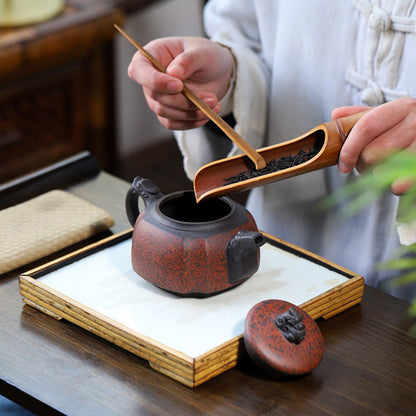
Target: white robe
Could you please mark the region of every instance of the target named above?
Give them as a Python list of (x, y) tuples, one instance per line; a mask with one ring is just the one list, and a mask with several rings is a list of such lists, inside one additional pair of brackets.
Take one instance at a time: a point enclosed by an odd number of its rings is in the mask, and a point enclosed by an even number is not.
[[(206, 35), (232, 49), (237, 61), (236, 83), (231, 96), (232, 110), (237, 123), (235, 129), (256, 148), (278, 143), (299, 136), (322, 122), (330, 121), (332, 109), (340, 106), (364, 104), (374, 106), (402, 96), (416, 97), (416, 0), (337, 0), (211, 0), (205, 8)], [(394, 249), (400, 244), (394, 222), (398, 198), (388, 193), (354, 218), (341, 217), (337, 209), (323, 210), (320, 205), (322, 199), (354, 176), (341, 174), (335, 166), (257, 188), (251, 191), (247, 206), (254, 217), (260, 229), (320, 255), (364, 276), (367, 284), (380, 288), (390, 273), (375, 271), (374, 264), (392, 257)], [(226, 138), (213, 137), (207, 128), (176, 132), (179, 145), (183, 153), (185, 169), (191, 180), (199, 167), (213, 160), (240, 152)], [(403, 287), (389, 291), (410, 301), (416, 292)]]

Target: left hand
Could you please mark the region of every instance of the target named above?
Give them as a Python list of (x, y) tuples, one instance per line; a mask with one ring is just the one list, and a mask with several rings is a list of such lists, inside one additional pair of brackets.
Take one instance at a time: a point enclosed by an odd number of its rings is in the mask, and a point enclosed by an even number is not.
[[(408, 97), (403, 97), (381, 105), (364, 115), (354, 126), (347, 138), (341, 150), (338, 165), (340, 172), (347, 173), (356, 168), (360, 172), (364, 171), (378, 163), (394, 152), (406, 149), (416, 151), (416, 99)], [(370, 107), (360, 106), (350, 106), (333, 109), (332, 118), (336, 119), (370, 109)], [(407, 179), (395, 181), (391, 186), (391, 192), (397, 195), (403, 194), (411, 185)]]

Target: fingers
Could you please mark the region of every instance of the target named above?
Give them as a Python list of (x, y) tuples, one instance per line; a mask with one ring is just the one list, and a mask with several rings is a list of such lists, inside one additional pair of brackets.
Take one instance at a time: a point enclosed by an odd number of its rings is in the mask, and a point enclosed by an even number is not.
[(151, 54), (166, 68), (166, 72), (161, 72), (157, 69), (139, 52), (134, 55), (128, 69), (129, 78), (142, 85), (146, 100), (150, 108), (157, 116), (160, 122), (166, 127), (172, 129), (185, 129), (199, 127), (208, 121), (207, 117), (186, 98), (181, 93), (185, 80), (188, 87), (216, 112), (220, 111), (221, 107), (217, 96), (222, 96), (228, 87), (228, 82), (233, 66), (233, 58), (229, 50), (210, 40), (201, 38), (164, 38), (150, 42), (144, 48)]
[(360, 112), (371, 109), (369, 108), (371, 107), (363, 106), (347, 106), (343, 107), (335, 108), (332, 112), (332, 116), (331, 114), (332, 119), (337, 119), (341, 117), (345, 117)]
[[(416, 98), (404, 97), (382, 105), (373, 109), (362, 117), (354, 126), (341, 149), (338, 166), (341, 172), (348, 173), (355, 167), (358, 171), (363, 172), (370, 167), (375, 166), (393, 153), (406, 149), (416, 153)], [(402, 177), (396, 180), (390, 186), (391, 192), (396, 195), (401, 195), (407, 192), (410, 188), (415, 186), (415, 178)], [(358, 106), (336, 108), (332, 114), (333, 118), (344, 117), (366, 109), (366, 107)], [(378, 174), (377, 167), (372, 173)]]
[(415, 186), (415, 179), (413, 178), (400, 178), (393, 182), (390, 188), (391, 193), (398, 196), (405, 194), (409, 189)]
[(413, 147), (413, 144), (415, 140), (415, 121), (409, 116), (407, 115), (396, 124), (393, 125), (381, 134), (374, 138), (361, 152), (358, 159), (357, 168), (360, 172), (364, 171), (370, 167), (375, 165), (397, 151)]
[[(362, 117), (356, 124), (351, 131), (341, 150), (338, 165), (341, 172), (347, 173), (356, 167), (360, 171), (364, 170), (392, 152), (408, 147), (415, 140), (414, 128), (410, 128), (416, 124), (416, 113), (412, 107), (416, 100), (404, 98), (392, 101), (375, 108)], [(353, 111), (351, 108), (345, 107), (342, 109), (337, 109), (336, 115), (344, 112)], [(364, 107), (357, 107), (361, 112)]]
[[(153, 99), (149, 96), (145, 95), (148, 106), (157, 116), (161, 124), (170, 129), (177, 130), (181, 130), (200, 127), (205, 124), (208, 120), (207, 116), (199, 110), (188, 100), (181, 94), (180, 97), (168, 96), (158, 99)], [(202, 93), (198, 96), (217, 113), (222, 109), (216, 98), (213, 94), (206, 93)]]
[(198, 50), (190, 49), (192, 50), (187, 50), (177, 55), (167, 67), (166, 72), (170, 75), (179, 79), (184, 80), (188, 79), (192, 75), (199, 70), (200, 70), (200, 66), (196, 66), (196, 64), (204, 62), (203, 57), (199, 57), (200, 53)]
[(166, 118), (160, 117), (159, 116), (157, 117), (160, 123), (168, 129), (173, 130), (186, 130), (198, 128), (204, 126), (209, 120), (208, 118), (202, 119), (204, 120), (194, 121), (176, 121), (170, 118)]
[[(177, 120), (191, 120), (191, 116), (195, 119), (200, 119), (203, 113), (198, 110), (191, 101), (188, 100), (183, 94), (165, 95), (158, 96), (152, 92), (145, 91), (145, 97), (148, 104), (152, 111), (157, 115), (163, 117), (171, 117)], [(220, 112), (220, 105), (215, 95), (208, 93), (201, 93), (197, 96), (215, 111)]]
[(183, 83), (181, 80), (170, 75), (159, 71), (139, 52), (136, 52), (133, 57), (128, 67), (128, 74), (131, 79), (141, 85), (149, 91), (152, 91), (156, 93), (177, 94), (183, 89)]

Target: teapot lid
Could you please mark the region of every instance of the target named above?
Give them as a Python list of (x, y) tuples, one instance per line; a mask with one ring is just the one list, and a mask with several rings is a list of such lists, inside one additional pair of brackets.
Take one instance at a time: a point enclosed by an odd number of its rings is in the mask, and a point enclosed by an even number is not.
[(270, 299), (259, 302), (251, 308), (245, 320), (244, 341), (245, 347), (252, 360), (260, 367), (273, 375), (288, 376), (300, 376), (311, 372), (318, 366), (323, 356), (325, 347), (323, 337), (317, 324), (306, 312), (299, 307), (287, 301)]

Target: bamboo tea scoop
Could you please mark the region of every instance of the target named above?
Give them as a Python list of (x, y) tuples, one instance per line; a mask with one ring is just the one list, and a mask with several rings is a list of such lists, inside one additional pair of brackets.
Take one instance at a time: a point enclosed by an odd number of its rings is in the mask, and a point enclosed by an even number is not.
[[(194, 191), (197, 202), (203, 200), (246, 190), (330, 166), (337, 163), (341, 148), (346, 138), (355, 124), (368, 110), (356, 114), (321, 124), (301, 136), (285, 142), (260, 149), (258, 151), (267, 163), (266, 173), (258, 172), (253, 174), (254, 167), (250, 160), (244, 155), (239, 155), (215, 161), (201, 167), (197, 172), (194, 178)], [(302, 150), (314, 155), (309, 159), (294, 166), (278, 170), (269, 169), (269, 166), (273, 166), (273, 161), (296, 155)], [(235, 183), (226, 184), (233, 176)]]
[[(240, 149), (243, 153), (249, 157), (256, 167), (257, 169), (261, 169), (266, 166), (266, 162), (262, 156), (248, 143), (229, 125), (216, 113), (202, 101), (185, 85), (183, 87), (182, 94), (200, 110), (224, 132)], [(135, 41), (117, 25), (113, 26), (132, 44), (161, 72), (166, 72), (165, 67), (154, 57)]]

